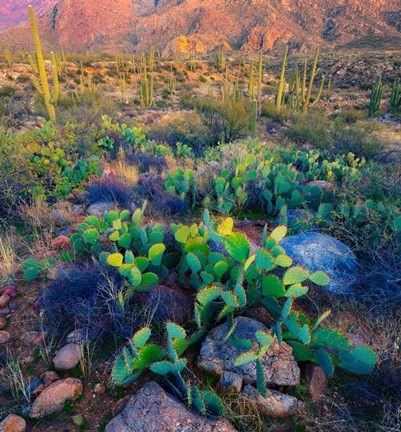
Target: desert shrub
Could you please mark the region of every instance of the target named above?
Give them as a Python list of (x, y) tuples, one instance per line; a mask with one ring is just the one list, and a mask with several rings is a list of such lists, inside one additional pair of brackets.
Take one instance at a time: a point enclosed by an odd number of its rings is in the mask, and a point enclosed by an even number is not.
[(216, 100), (208, 98), (198, 98), (195, 107), (208, 131), (210, 135), (210, 144), (215, 145), (219, 142), (231, 142), (247, 135), (248, 131), (249, 118), (250, 114), (250, 108), (244, 99), (236, 100), (230, 97), (227, 101)]
[(309, 143), (320, 148), (327, 148), (330, 143), (330, 133), (329, 135), (330, 122), (327, 118), (312, 112), (307, 117), (299, 113), (293, 113), (291, 119), (291, 123), (285, 131), (284, 134), (299, 145)]
[(167, 216), (182, 215), (188, 212), (188, 204), (187, 200), (168, 192), (159, 192), (153, 197), (153, 201), (151, 201), (151, 209), (153, 212)]
[(16, 129), (23, 124), (23, 120), (30, 112), (30, 99), (22, 92), (17, 91), (12, 87), (4, 86), (6, 87), (0, 88), (0, 125), (5, 132)]
[(101, 202), (114, 202), (119, 204), (120, 208), (131, 208), (134, 197), (134, 192), (125, 183), (112, 178), (108, 178), (94, 181), (87, 187), (85, 197), (90, 203)]
[(262, 117), (270, 118), (281, 123), (283, 122), (289, 117), (290, 111), (287, 106), (284, 106), (282, 110), (278, 110), (274, 103), (270, 102), (264, 102), (262, 105), (262, 111), (261, 113)]
[(191, 146), (197, 155), (201, 154), (204, 147), (209, 144), (209, 138), (207, 133), (207, 129), (203, 123), (201, 118), (197, 113), (189, 112), (182, 112), (175, 114), (166, 116), (161, 122), (154, 124), (148, 133), (148, 137), (153, 140), (167, 144), (174, 148), (178, 142)]
[(347, 124), (353, 124), (357, 122), (357, 121), (364, 120), (367, 118), (367, 114), (366, 110), (364, 110), (353, 108), (355, 109), (349, 109), (341, 110), (337, 115), (337, 117), (341, 119)]
[(368, 160), (384, 161), (393, 153), (392, 149), (388, 149), (374, 133), (380, 128), (377, 122), (372, 122), (353, 124), (347, 124), (344, 120), (339, 118), (332, 121), (317, 113), (311, 114), (307, 117), (297, 113), (292, 116), (292, 122), (284, 134), (298, 144), (303, 144), (308, 143), (319, 149), (328, 151), (333, 155), (337, 155), (346, 154), (350, 152), (359, 158), (364, 158)]
[(145, 173), (148, 172), (155, 172), (160, 175), (167, 167), (165, 157), (161, 156), (157, 157), (143, 153), (135, 152), (126, 156), (129, 162), (137, 166), (140, 171)]
[[(62, 328), (64, 332), (73, 330), (77, 328), (81, 329), (91, 338), (101, 338), (111, 334), (115, 337), (125, 338), (140, 325), (140, 311), (133, 307), (130, 313), (121, 311), (117, 308), (115, 299), (118, 291), (123, 283), (122, 278), (117, 274), (106, 269), (87, 264), (72, 265), (61, 271), (56, 279), (50, 283), (39, 299), (39, 306), (44, 312), (44, 324), (47, 329), (53, 331)], [(61, 327), (59, 322), (64, 323)]]
[(36, 185), (37, 179), (34, 173), (31, 169), (29, 159), (26, 154), (24, 147), (13, 137), (0, 133), (0, 217), (6, 217), (16, 215), (18, 206), (21, 202), (28, 201), (32, 194), (32, 188)]

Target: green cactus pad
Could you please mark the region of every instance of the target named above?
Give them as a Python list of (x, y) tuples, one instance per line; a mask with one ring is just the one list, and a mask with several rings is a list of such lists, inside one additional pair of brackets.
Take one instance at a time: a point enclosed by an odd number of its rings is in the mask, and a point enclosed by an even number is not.
[(221, 296), (221, 295), (223, 291), (220, 287), (215, 286), (211, 286), (203, 289), (197, 294), (197, 300), (201, 305), (205, 305), (216, 299)]
[(371, 349), (365, 346), (360, 346), (350, 350), (349, 352), (340, 352), (338, 356), (340, 363), (340, 367), (344, 368), (350, 372), (357, 374), (368, 374), (372, 373), (378, 360), (377, 354)]
[(330, 280), (329, 276), (327, 274), (322, 271), (318, 271), (309, 276), (309, 280), (315, 284), (319, 286), (325, 286), (329, 284)]
[(306, 269), (300, 266), (296, 266), (291, 268), (286, 271), (283, 277), (283, 281), (284, 285), (290, 285), (298, 283), (301, 283), (308, 279), (309, 275), (310, 277), (310, 272)]
[(226, 236), (224, 242), (225, 248), (229, 255), (235, 260), (242, 263), (246, 261), (249, 257), (251, 248), (250, 243), (246, 236), (238, 232), (235, 232)]
[(137, 349), (140, 349), (144, 347), (148, 341), (151, 335), (151, 331), (149, 327), (144, 327), (136, 332), (132, 339), (132, 341), (134, 345)]
[(118, 267), (122, 266), (123, 262), (123, 255), (119, 253), (112, 253), (114, 254), (110, 254), (107, 258), (107, 263), (112, 266), (114, 267)]
[(171, 322), (169, 322), (166, 327), (167, 329), (168, 336), (172, 339), (182, 339), (186, 337), (186, 333), (185, 331), (182, 327), (175, 323)]
[(248, 351), (243, 353), (236, 358), (234, 362), (234, 366), (238, 367), (243, 365), (257, 360), (258, 358), (257, 352), (252, 350), (253, 351)]
[(336, 349), (340, 351), (348, 351), (350, 348), (350, 343), (348, 339), (340, 333), (332, 329), (328, 328), (322, 328), (314, 331), (312, 335), (314, 342), (326, 346)]

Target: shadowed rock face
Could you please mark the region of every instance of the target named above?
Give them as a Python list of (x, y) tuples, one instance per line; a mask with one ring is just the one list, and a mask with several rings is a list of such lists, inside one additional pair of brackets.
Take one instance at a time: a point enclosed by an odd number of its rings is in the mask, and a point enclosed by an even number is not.
[[(242, 377), (243, 382), (253, 384), (256, 382), (256, 363), (252, 362), (239, 366), (234, 366), (235, 359), (246, 350), (240, 348), (235, 346), (230, 342), (224, 340), (227, 334), (228, 330), (227, 324), (223, 324), (214, 328), (202, 344), (201, 350), (197, 362), (197, 366), (206, 371), (218, 375), (222, 375), (226, 372), (231, 372)], [(292, 348), (284, 342), (280, 346), (275, 339), (262, 361), (266, 381), (267, 385), (286, 386), (294, 386), (299, 384), (300, 380), (300, 370), (292, 354)], [(267, 328), (261, 323), (252, 319), (244, 317), (237, 317), (235, 320), (235, 331), (232, 333), (240, 339), (248, 339), (252, 341), (256, 341), (255, 334), (257, 330), (267, 331)]]
[(114, 418), (106, 427), (106, 432), (179, 432), (183, 431), (190, 432), (235, 432), (236, 430), (227, 420), (213, 420), (196, 414), (172, 396), (164, 391), (156, 382), (150, 382), (143, 387), (136, 395), (131, 398), (121, 414)]
[[(400, 10), (399, 0), (197, 0), (60, 0), (55, 4), (50, 0), (34, 0), (32, 4), (38, 12), (46, 10), (39, 23), (45, 47), (64, 47), (66, 51), (103, 50), (139, 51), (153, 46), (166, 54), (196, 51), (201, 53), (210, 51), (219, 46), (223, 46), (248, 50), (268, 50), (278, 45), (288, 44), (292, 46), (307, 49), (319, 44), (324, 47), (340, 46), (371, 36), (394, 38), (394, 48), (401, 37), (399, 22)], [(0, 48), (9, 44), (15, 51), (31, 49), (28, 25), (22, 25), (15, 29), (11, 29), (0, 36)], [(3, 19), (3, 25), (18, 22), (15, 18)], [(6, 7), (16, 0), (6, 0)], [(25, 19), (25, 15), (20, 14), (19, 20)], [(15, 4), (24, 3), (19, 0)]]

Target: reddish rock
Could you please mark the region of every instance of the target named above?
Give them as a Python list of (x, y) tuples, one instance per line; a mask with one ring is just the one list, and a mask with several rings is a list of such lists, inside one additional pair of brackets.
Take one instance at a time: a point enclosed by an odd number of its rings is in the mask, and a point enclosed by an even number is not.
[(72, 249), (70, 243), (69, 238), (63, 235), (62, 235), (52, 240), (51, 244), (51, 248), (54, 250), (70, 250)]
[(0, 432), (25, 432), (26, 430), (26, 421), (22, 418), (16, 415), (13, 414), (9, 414), (0, 424)]
[(21, 340), (24, 345), (33, 347), (38, 345), (43, 339), (45, 337), (45, 333), (41, 332), (34, 331), (30, 331), (22, 335)]
[(94, 393), (98, 394), (102, 394), (106, 392), (106, 388), (103, 384), (97, 383), (94, 388)]
[(60, 379), (60, 378), (55, 371), (46, 371), (43, 376), (43, 378), (44, 386), (47, 387), (53, 383), (54, 382)]
[(6, 343), (10, 341), (11, 337), (10, 333), (6, 331), (2, 330), (1, 332), (0, 330), (0, 345), (6, 344)]
[[(37, 19), (43, 48), (68, 46), (71, 52), (81, 52), (86, 50), (124, 52), (147, 50), (152, 46), (166, 54), (195, 52), (206, 53), (221, 47), (229, 51), (231, 46), (237, 46), (240, 40), (242, 50), (253, 51), (275, 49), (277, 45), (295, 44), (305, 50), (320, 45), (325, 48), (332, 48), (365, 38), (374, 33), (395, 41), (390, 46), (397, 47), (399, 32), (390, 20), (396, 21), (400, 7), (399, 0), (361, 0), (335, 1), (317, 0), (313, 2), (302, 0), (260, 0), (234, 1), (219, 0), (185, 1), (122, 0), (79, 0), (59, 1), (56, 15), (51, 0), (34, 0), (36, 5), (45, 2), (47, 12)], [(29, 23), (24, 23), (1, 34), (2, 26), (20, 22), (18, 16), (23, 14), (26, 21), (26, 10), (20, 11), (24, 0), (2, 0), (0, 8), (0, 51), (8, 46), (15, 51), (27, 52), (33, 49)], [(327, 18), (334, 9), (336, 13), (329, 20), (336, 34), (330, 30), (327, 38)], [(384, 65), (383, 70), (390, 71), (389, 66)], [(129, 36), (135, 34), (135, 41)], [(17, 1), (17, 11), (13, 6)]]
[(11, 297), (6, 294), (2, 294), (4, 295), (0, 296), (0, 309), (6, 308), (11, 299)]
[(56, 381), (48, 387), (43, 390), (32, 405), (29, 414), (30, 418), (37, 419), (51, 415), (61, 410), (67, 401), (70, 401), (75, 399), (81, 395), (83, 388), (82, 383), (79, 379), (73, 378), (68, 378)]
[(1, 317), (0, 318), (0, 330), (2, 330), (6, 327), (7, 323), (7, 320), (5, 318)]
[(311, 397), (313, 402), (317, 402), (321, 400), (324, 396), (327, 390), (328, 385), (328, 381), (323, 369), (319, 366), (313, 363), (309, 363), (306, 368), (305, 379), (309, 386), (309, 393)]
[(17, 291), (16, 287), (12, 286), (5, 286), (7, 287), (3, 287), (1, 291), (1, 295), (7, 295), (12, 298), (15, 298), (17, 295)]

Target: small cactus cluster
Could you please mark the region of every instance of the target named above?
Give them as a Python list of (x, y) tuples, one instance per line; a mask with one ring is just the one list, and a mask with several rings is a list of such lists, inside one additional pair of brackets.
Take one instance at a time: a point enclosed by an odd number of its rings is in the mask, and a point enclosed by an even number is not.
[(146, 108), (149, 108), (153, 106), (153, 97), (154, 81), (153, 74), (148, 73), (147, 69), (146, 56), (143, 60), (143, 75), (140, 81), (140, 89), (141, 105)]
[(369, 117), (373, 116), (379, 111), (383, 94), (383, 86), (382, 81), (380, 76), (379, 78), (373, 87), (372, 90), (370, 98), (369, 105), (368, 109)]
[[(319, 48), (316, 49), (311, 73), (308, 84), (307, 67), (307, 61), (304, 60), (302, 81), (298, 67), (290, 75), (288, 85), (288, 93), (286, 93), (286, 89), (287, 85), (285, 75), (287, 65), (288, 47), (287, 47), (284, 54), (282, 65), (280, 80), (277, 88), (276, 99), (276, 106), (279, 111), (286, 102), (292, 109), (301, 109), (304, 115), (307, 115), (309, 109), (317, 104), (323, 93), (325, 79), (323, 76), (317, 95), (312, 99), (312, 95), (314, 83), (317, 73), (317, 67), (319, 56)], [(331, 79), (330, 81), (330, 93), (331, 91)]]

